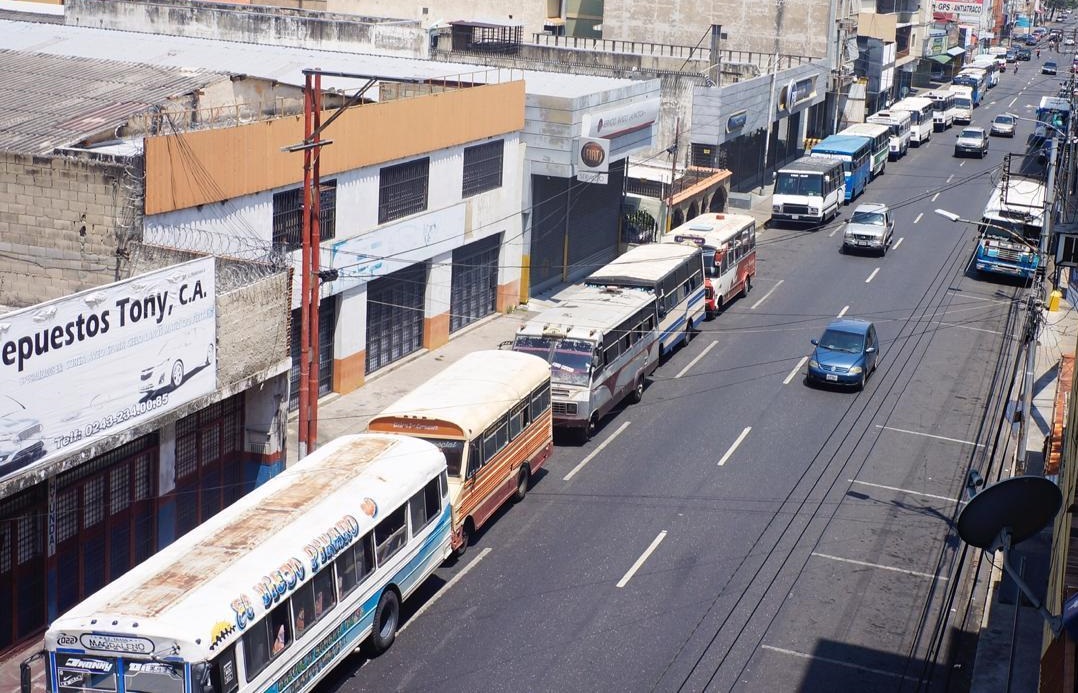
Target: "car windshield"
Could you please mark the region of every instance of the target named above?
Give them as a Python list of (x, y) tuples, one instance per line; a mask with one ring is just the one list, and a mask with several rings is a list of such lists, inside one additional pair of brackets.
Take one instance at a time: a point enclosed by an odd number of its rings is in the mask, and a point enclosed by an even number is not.
[(775, 194), (793, 195), (820, 196), (822, 192), (822, 183), (820, 175), (780, 171), (777, 176)]
[(876, 211), (866, 211), (856, 210), (851, 219), (851, 223), (869, 225), (885, 225), (885, 217), (884, 213)]
[(965, 138), (973, 138), (978, 139), (982, 137), (981, 131), (973, 129), (966, 129), (961, 132), (960, 137)]
[(818, 346), (827, 350), (854, 353), (859, 353), (862, 349), (864, 338), (861, 334), (834, 329), (827, 329), (823, 334), (818, 343)]
[(997, 124), (1006, 125), (1010, 125), (1014, 124), (1014, 119), (1010, 116), (1001, 115), (996, 117), (994, 122)]

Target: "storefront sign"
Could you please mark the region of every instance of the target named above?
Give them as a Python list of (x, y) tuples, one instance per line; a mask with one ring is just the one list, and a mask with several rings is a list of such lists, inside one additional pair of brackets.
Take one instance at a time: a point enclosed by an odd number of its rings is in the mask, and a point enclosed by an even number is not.
[(609, 140), (639, 130), (651, 127), (658, 117), (660, 103), (658, 99), (648, 100), (608, 110), (584, 114), (582, 121), (582, 137), (600, 137)]
[(181, 264), (0, 316), (0, 479), (27, 467), (63, 456), (216, 390), (215, 264), (212, 256)]
[(816, 94), (815, 86), (816, 82), (816, 75), (794, 81), (792, 79), (779, 93), (777, 108), (779, 112), (793, 112), (800, 106), (811, 100)]
[(605, 184), (607, 182), (610, 156), (610, 141), (602, 138), (581, 138), (577, 142), (574, 166), (575, 175), (582, 182)]
[(739, 132), (745, 126), (747, 119), (747, 110), (742, 110), (733, 114), (727, 119), (726, 128), (726, 133), (732, 133)]

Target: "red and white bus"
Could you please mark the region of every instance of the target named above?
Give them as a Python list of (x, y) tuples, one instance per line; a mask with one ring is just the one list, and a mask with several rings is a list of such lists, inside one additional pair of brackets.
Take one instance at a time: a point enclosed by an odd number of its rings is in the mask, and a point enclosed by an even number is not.
[(702, 248), (704, 257), (707, 317), (712, 318), (729, 302), (740, 295), (747, 295), (752, 288), (752, 281), (756, 274), (756, 223), (753, 217), (745, 214), (709, 213), (696, 217), (664, 234), (660, 242), (693, 245)]

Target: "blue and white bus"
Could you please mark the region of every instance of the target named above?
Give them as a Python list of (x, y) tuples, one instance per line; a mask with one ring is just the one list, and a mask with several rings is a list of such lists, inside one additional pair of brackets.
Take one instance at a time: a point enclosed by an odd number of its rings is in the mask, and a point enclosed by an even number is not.
[(1014, 277), (1031, 278), (1036, 271), (1040, 260), (1038, 251), (1044, 226), (1045, 185), (1039, 180), (1014, 176), (1009, 176), (998, 184), (991, 194), (983, 214), (979, 230), (980, 234), (975, 254), (975, 268), (982, 272), (1001, 274)]
[(1070, 101), (1066, 98), (1051, 96), (1042, 96), (1036, 112), (1036, 118), (1037, 122), (1034, 127), (1033, 140), (1044, 140), (1050, 136), (1063, 137), (1067, 131), (1071, 108)]
[(972, 91), (971, 96), (974, 109), (979, 106), (984, 96), (987, 89), (986, 73), (984, 71), (971, 68), (963, 69), (963, 70), (952, 79), (952, 84), (970, 87)]
[(812, 148), (810, 155), (814, 157), (828, 157), (842, 162), (845, 181), (845, 199), (847, 203), (864, 192), (871, 176), (872, 154), (872, 146), (870, 141), (864, 138), (838, 135), (830, 135)]
[(321, 447), (99, 591), (53, 622), (45, 634), (45, 650), (23, 663), (25, 682), (31, 662), (44, 654), (47, 693), (83, 691), (137, 691), (157, 693), (298, 693), (309, 690), (362, 643), (376, 654), (391, 646), (401, 619), (401, 604), (451, 553), (451, 512), (445, 455), (432, 443), (412, 437), (378, 434), (343, 436)]
[(584, 282), (587, 286), (638, 290), (654, 295), (660, 357), (666, 357), (681, 343), (689, 341), (706, 318), (706, 297), (702, 248), (695, 246), (656, 243), (636, 246), (587, 277)]
[(874, 178), (884, 173), (889, 156), (890, 131), (888, 126), (875, 123), (857, 123), (836, 134), (844, 136), (860, 137), (869, 139), (871, 143), (872, 153), (871, 176)]

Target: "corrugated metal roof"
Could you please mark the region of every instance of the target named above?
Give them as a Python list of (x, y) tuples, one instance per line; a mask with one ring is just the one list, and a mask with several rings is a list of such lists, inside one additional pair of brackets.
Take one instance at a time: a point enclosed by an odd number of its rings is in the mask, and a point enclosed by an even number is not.
[[(86, 57), (72, 57), (3, 49), (0, 53), (0, 73), (5, 77), (0, 83), (0, 150), (36, 154), (50, 153), (54, 148), (74, 144), (88, 136), (124, 123), (133, 115), (165, 102), (170, 98), (228, 78), (226, 73), (157, 66)], [(56, 30), (56, 25), (41, 25)]]

